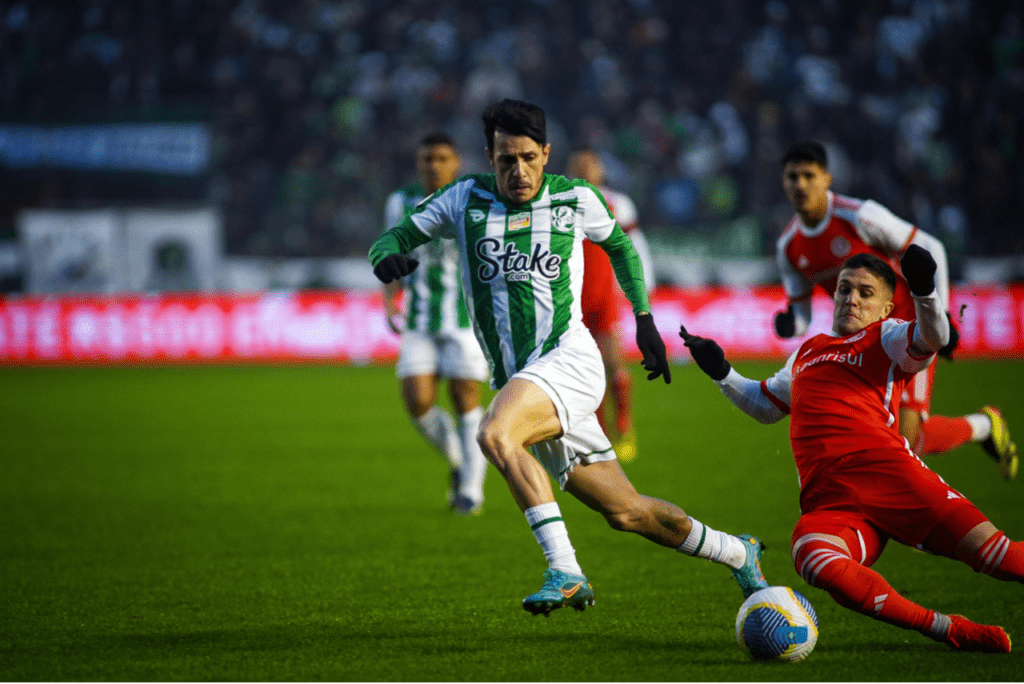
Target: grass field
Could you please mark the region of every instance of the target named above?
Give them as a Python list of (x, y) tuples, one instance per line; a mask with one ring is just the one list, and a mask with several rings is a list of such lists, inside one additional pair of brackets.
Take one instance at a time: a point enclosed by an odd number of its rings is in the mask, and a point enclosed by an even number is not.
[[(558, 497), (581, 563), (596, 587), (597, 605), (583, 613), (559, 610), (548, 619), (528, 616), (519, 602), (540, 584), (544, 557), (498, 475), (490, 471), (484, 516), (455, 519), (444, 507), (446, 469), (413, 430), (401, 410), (391, 368), (264, 367), (5, 369), (0, 377), (0, 681), (414, 680), (419, 681), (1014, 681), (1024, 674), (1021, 652), (1000, 656), (956, 653), (930, 640), (846, 611), (795, 575), (787, 546), (797, 511), (797, 486), (784, 423), (765, 428), (734, 410), (697, 369), (677, 366), (671, 386), (637, 379), (635, 398), (641, 455), (624, 467), (640, 491), (674, 501), (715, 528), (759, 534), (769, 546), (763, 566), (771, 583), (791, 585), (807, 595), (820, 613), (821, 637), (811, 658), (793, 666), (749, 663), (734, 641), (733, 622), (742, 597), (727, 570), (609, 529), (602, 519), (563, 493)], [(1000, 624), (1024, 640), (1024, 587), (977, 575), (965, 566), (891, 544), (877, 566), (898, 591), (930, 607)], [(988, 402), (1000, 404), (1024, 440), (1024, 363), (942, 363), (933, 409), (960, 414)], [(1023, 478), (1006, 484), (976, 445), (929, 462), (1015, 539), (1024, 539)], [(747, 363), (737, 367), (753, 377), (765, 377), (775, 366)]]

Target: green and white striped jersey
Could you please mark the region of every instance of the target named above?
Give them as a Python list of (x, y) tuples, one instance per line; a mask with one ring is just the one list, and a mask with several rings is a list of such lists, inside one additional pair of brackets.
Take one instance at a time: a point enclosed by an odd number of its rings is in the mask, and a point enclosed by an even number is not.
[(640, 260), (627, 235), (620, 229), (596, 187), (584, 182), (545, 173), (541, 190), (532, 202), (517, 204), (498, 196), (494, 174), (468, 175), (442, 188), (374, 242), (368, 257), (374, 266), (389, 254), (404, 253), (437, 237), (454, 238), (458, 248), (462, 284), (476, 335), (490, 363), (493, 387), (501, 388), (512, 375), (555, 347), (568, 336), (580, 332), (588, 334), (582, 320), (580, 299), (583, 277), (582, 240), (587, 237), (609, 253), (618, 280), (637, 313), (649, 310)]
[[(416, 270), (403, 279), (407, 300), (407, 309), (404, 324), (406, 330), (434, 334), (450, 332), (455, 329), (464, 329), (470, 326), (468, 311), (459, 285), (458, 270), (459, 251), (454, 239), (439, 238), (415, 248), (410, 254), (421, 262)], [(404, 186), (389, 195), (385, 205), (384, 220), (387, 227), (396, 226), (405, 217), (409, 215), (424, 198), (425, 193), (422, 183), (416, 182)]]

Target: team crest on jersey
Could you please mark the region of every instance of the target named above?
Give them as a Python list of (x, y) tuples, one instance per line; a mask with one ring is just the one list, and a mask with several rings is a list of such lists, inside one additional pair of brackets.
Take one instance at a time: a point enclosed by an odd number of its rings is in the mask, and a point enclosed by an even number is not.
[(804, 255), (800, 255), (798, 259), (798, 267), (802, 269), (803, 268), (807, 268), (810, 262), (808, 258)]
[(509, 216), (508, 221), (508, 229), (511, 231), (529, 228), (531, 225), (531, 216), (529, 212), (523, 212)]
[(852, 246), (849, 240), (842, 236), (838, 236), (832, 240), (830, 247), (832, 254), (838, 258), (844, 258), (850, 254)]
[(565, 232), (571, 231), (574, 226), (576, 217), (575, 212), (570, 206), (563, 206), (554, 207), (551, 212), (551, 221), (552, 227), (560, 231)]
[(478, 223), (484, 221), (486, 217), (486, 213), (481, 210), (477, 209), (469, 209), (469, 216), (473, 222)]

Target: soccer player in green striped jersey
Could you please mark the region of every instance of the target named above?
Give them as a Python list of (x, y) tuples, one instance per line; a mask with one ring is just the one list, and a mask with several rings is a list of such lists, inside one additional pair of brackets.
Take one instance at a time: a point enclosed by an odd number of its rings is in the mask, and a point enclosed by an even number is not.
[[(395, 373), (400, 380), (404, 404), (414, 424), (428, 441), (445, 457), (451, 472), (449, 502), (458, 515), (478, 514), (482, 509), (487, 462), (475, 438), (483, 413), (480, 400), (481, 384), (488, 376), (487, 362), (470, 327), (468, 313), (458, 280), (458, 253), (454, 240), (439, 238), (412, 250), (421, 266), (404, 278), (383, 285), (385, 313), (391, 330), (403, 336)], [(385, 226), (393, 226), (412, 211), (423, 199), (455, 179), (461, 163), (454, 141), (442, 131), (423, 136), (418, 146), (416, 164), (418, 180), (395, 191), (387, 199), (385, 207)], [(457, 416), (456, 420), (436, 401), (441, 378), (447, 378), (450, 399)], [(406, 310), (403, 316), (398, 310), (397, 296), (404, 286), (406, 293)]]
[(405, 254), (439, 236), (454, 238), (459, 248), (461, 279), (474, 329), (491, 367), (492, 385), (498, 392), (485, 413), (477, 438), (486, 456), (502, 475), (549, 562), (541, 589), (523, 599), (523, 608), (536, 615), (569, 605), (580, 611), (594, 602), (594, 590), (579, 565), (549, 479), (605, 517), (614, 529), (633, 532), (664, 546), (730, 566), (745, 595), (768, 586), (760, 569), (761, 542), (750, 535), (733, 536), (707, 527), (670, 502), (639, 494), (629, 481), (594, 413), (605, 391), (604, 367), (596, 343), (582, 322), (580, 299), (583, 272), (582, 239), (591, 239), (608, 253), (618, 281), (636, 314), (637, 342), (649, 380), (671, 377), (664, 346), (651, 316), (639, 256), (594, 185), (544, 173), (550, 153), (543, 110), (529, 103), (506, 99), (489, 107), (483, 115), (487, 157), (495, 173), (465, 176), (437, 191), (373, 243), (369, 255), (376, 276), (385, 283), (414, 271), (419, 262)]

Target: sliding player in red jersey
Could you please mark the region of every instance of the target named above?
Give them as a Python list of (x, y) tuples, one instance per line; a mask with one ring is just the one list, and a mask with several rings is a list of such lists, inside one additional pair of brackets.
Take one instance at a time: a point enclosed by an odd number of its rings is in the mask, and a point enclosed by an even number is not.
[[(783, 284), (789, 301), (787, 309), (775, 315), (775, 330), (780, 337), (787, 338), (804, 335), (811, 320), (811, 295), (816, 284), (830, 294), (834, 292), (840, 266), (850, 255), (866, 252), (885, 260), (898, 274), (894, 299), (894, 316), (908, 320), (914, 318), (914, 308), (905, 280), (900, 273), (898, 260), (910, 244), (916, 244), (927, 250), (937, 263), (936, 288), (943, 311), (948, 310), (949, 290), (946, 253), (939, 240), (898, 217), (875, 201), (850, 198), (830, 191), (831, 180), (824, 146), (815, 142), (799, 142), (790, 146), (783, 157), (783, 184), (787, 197), (796, 213), (777, 243), (777, 260)], [(1011, 440), (1006, 420), (995, 406), (984, 406), (977, 413), (956, 417), (929, 415), (936, 364), (931, 364), (908, 382), (899, 406), (900, 430), (919, 455), (944, 453), (969, 442), (978, 442), (993, 459), (1004, 478), (1013, 480), (1018, 468), (1017, 446)], [(950, 349), (939, 354), (952, 354)]]
[(949, 324), (936, 289), (935, 261), (924, 248), (911, 244), (900, 262), (915, 306), (916, 321), (890, 319), (898, 276), (884, 260), (865, 252), (847, 259), (838, 274), (831, 333), (812, 336), (790, 357), (785, 367), (763, 383), (744, 377), (732, 369), (717, 342), (679, 331), (694, 359), (738, 408), (763, 423), (773, 423), (790, 414), (790, 437), (800, 482), (800, 518), (792, 535), (792, 553), (796, 569), (809, 584), (827, 591), (840, 605), (891, 624), (916, 631), (958, 650), (1010, 652), (1010, 639), (1001, 627), (977, 624), (960, 615), (946, 615), (923, 607), (900, 595), (872, 568), (889, 539), (959, 561), (998, 579), (1024, 583), (1024, 542), (1011, 542), (975, 506), (922, 463), (896, 428), (900, 393), (907, 382), (934, 360), (935, 352), (949, 341)]
[[(632, 381), (623, 353), (618, 315), (626, 301), (617, 284), (610, 260), (603, 250), (586, 239), (583, 243), (584, 273), (581, 303), (584, 324), (590, 330), (601, 353), (607, 379), (607, 391), (596, 413), (599, 421), (609, 436), (620, 461), (632, 461), (637, 454), (637, 440), (632, 418), (631, 403)], [(644, 234), (639, 227), (638, 214), (634, 203), (628, 196), (605, 186), (605, 169), (598, 154), (590, 148), (578, 148), (571, 153), (567, 163), (566, 177), (584, 179), (599, 188), (609, 208), (624, 231), (631, 239), (643, 266), (647, 291), (651, 291), (654, 285), (653, 264)], [(610, 398), (614, 406), (614, 421), (607, 421), (605, 415)]]

